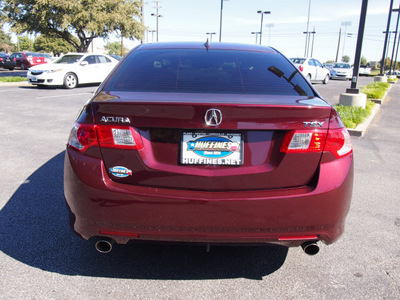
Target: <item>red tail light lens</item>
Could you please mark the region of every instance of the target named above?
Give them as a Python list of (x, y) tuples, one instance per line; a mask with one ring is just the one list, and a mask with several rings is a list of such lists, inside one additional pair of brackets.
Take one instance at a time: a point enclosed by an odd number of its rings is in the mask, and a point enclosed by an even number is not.
[(299, 69), (302, 73), (303, 72), (303, 68), (304, 70), (303, 65), (299, 65)]
[(0, 61), (4, 61), (3, 60), (0, 56)]
[(106, 148), (129, 149), (134, 150), (138, 150), (143, 148), (142, 140), (140, 135), (134, 128), (127, 126), (99, 125), (78, 123), (75, 124), (71, 131), (68, 142), (68, 145), (83, 152), (89, 148), (94, 146), (98, 146)]
[(281, 152), (288, 153), (295, 153), (318, 152), (327, 151), (332, 153), (337, 158), (342, 157), (352, 152), (352, 146), (349, 134), (345, 127), (338, 129), (332, 129), (328, 131), (324, 130), (298, 130), (289, 132), (285, 137), (281, 147)]

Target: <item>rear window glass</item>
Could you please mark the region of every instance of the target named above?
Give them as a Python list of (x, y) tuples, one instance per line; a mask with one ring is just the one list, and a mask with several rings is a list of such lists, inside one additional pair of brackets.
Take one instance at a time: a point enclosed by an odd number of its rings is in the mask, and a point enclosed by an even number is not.
[(185, 49), (180, 50), (174, 49), (153, 49), (149, 50), (137, 50), (132, 52), (116, 71), (105, 87), (105, 91), (169, 92), (221, 93), (260, 94), (295, 95), (314, 96), (313, 91), (295, 67), (280, 54), (244, 51)]

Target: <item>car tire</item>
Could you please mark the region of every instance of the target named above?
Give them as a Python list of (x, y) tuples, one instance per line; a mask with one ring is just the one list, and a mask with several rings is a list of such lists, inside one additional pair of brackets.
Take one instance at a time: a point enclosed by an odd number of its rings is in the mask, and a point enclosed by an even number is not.
[(78, 80), (77, 76), (73, 73), (67, 73), (64, 78), (64, 82), (63, 84), (65, 88), (70, 89), (76, 88), (78, 84)]
[(323, 81), (322, 82), (323, 84), (327, 84), (330, 78), (329, 79), (329, 75), (326, 75)]

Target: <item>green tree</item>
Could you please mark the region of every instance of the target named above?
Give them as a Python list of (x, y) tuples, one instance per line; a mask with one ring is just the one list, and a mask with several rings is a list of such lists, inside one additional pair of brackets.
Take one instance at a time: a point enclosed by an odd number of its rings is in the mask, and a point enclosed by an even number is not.
[[(144, 26), (140, 21), (142, 0), (50, 0), (0, 0), (1, 16), (4, 22), (8, 22), (14, 31), (21, 33), (25, 32), (32, 33), (34, 32), (57, 37), (62, 38), (70, 44), (79, 52), (86, 52), (91, 42), (98, 37), (106, 38), (109, 33), (117, 31), (124, 37), (142, 39), (144, 30)], [(79, 43), (74, 37), (78, 37)]]
[(19, 51), (32, 51), (33, 49), (33, 41), (27, 36), (19, 36), (18, 39), (19, 47)]
[(11, 41), (11, 37), (7, 34), (0, 28), (0, 51), (5, 52), (9, 52), (13, 49), (13, 45)]
[(350, 57), (346, 55), (345, 54), (342, 58), (342, 62), (349, 63), (350, 61)]
[[(105, 49), (108, 50), (108, 54), (111, 55), (121, 55), (121, 43), (117, 41), (118, 42), (114, 42), (108, 43), (105, 47)], [(128, 48), (124, 47), (123, 48), (123, 54), (125, 55), (129, 50)]]
[[(35, 41), (33, 45), (34, 49), (34, 51), (41, 52), (53, 53), (53, 55), (58, 56), (62, 53), (65, 53), (72, 52), (76, 49), (74, 47), (63, 39), (44, 35), (40, 35)], [(75, 38), (77, 42), (79, 40)]]
[(363, 56), (361, 58), (360, 64), (363, 65), (367, 65), (368, 64), (368, 60)]

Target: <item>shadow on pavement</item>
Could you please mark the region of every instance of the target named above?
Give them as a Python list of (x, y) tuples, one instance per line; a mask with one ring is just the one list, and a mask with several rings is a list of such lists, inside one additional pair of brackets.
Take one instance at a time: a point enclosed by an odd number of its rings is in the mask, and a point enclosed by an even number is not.
[(206, 253), (204, 246), (159, 245), (147, 244), (115, 245), (113, 251), (108, 254), (99, 254), (94, 247), (94, 241), (85, 241), (74, 235), (69, 227), (67, 212), (63, 194), (63, 163), (65, 151), (50, 160), (31, 175), (18, 189), (0, 212), (0, 250), (14, 259), (33, 267), (52, 272), (68, 275), (120, 278), (173, 280), (237, 278), (241, 277), (260, 280), (264, 276), (273, 273), (282, 266), (287, 256), (288, 248), (279, 246), (235, 247), (211, 246), (211, 253)]

